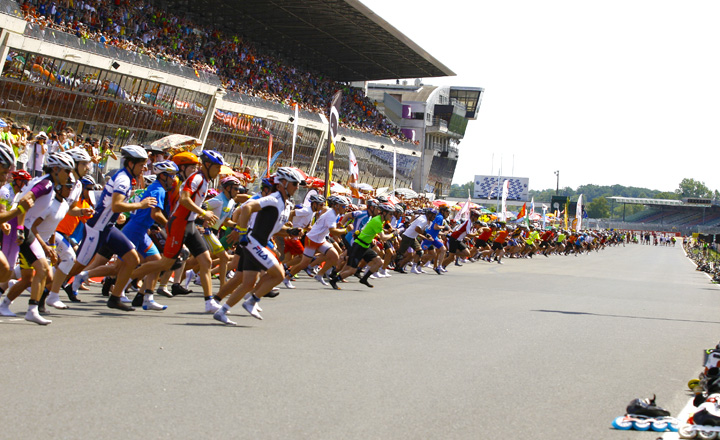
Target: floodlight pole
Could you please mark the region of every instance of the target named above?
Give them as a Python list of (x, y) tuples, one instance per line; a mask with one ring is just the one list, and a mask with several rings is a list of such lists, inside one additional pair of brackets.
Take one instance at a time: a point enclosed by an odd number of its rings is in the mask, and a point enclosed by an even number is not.
[(556, 189), (556, 195), (559, 195), (559, 170), (558, 170), (553, 173), (555, 174), (557, 178)]

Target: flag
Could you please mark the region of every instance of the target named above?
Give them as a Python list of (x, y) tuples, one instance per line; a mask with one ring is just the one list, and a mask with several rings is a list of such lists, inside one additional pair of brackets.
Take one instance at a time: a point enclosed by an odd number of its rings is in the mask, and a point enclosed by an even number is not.
[(351, 148), (349, 148), (349, 168), (348, 185), (351, 191), (352, 197), (356, 198), (360, 198), (359, 189), (358, 191), (357, 185), (359, 182), (359, 168), (357, 160)]
[(517, 218), (518, 220), (526, 216), (526, 203), (524, 203), (519, 212)]
[(329, 125), (328, 136), (327, 159), (327, 164), (325, 174), (325, 198), (329, 197), (330, 193), (330, 188), (333, 175), (335, 148), (335, 140), (338, 134), (339, 124), (339, 114), (342, 97), (342, 91), (337, 91), (332, 99), (330, 107), (330, 114), (328, 120)]
[(582, 194), (581, 194), (578, 199), (576, 211), (576, 217), (577, 221), (576, 230), (581, 230), (582, 228)]
[(267, 166), (266, 177), (270, 176), (271, 159), (272, 153), (272, 149), (273, 137), (271, 134), (269, 137), (268, 149), (267, 160)]
[(242, 152), (240, 154), (240, 166), (241, 168), (244, 164), (244, 160)]
[(295, 103), (295, 113), (293, 123), (293, 136), (292, 140), (291, 161), (291, 166), (294, 166), (294, 153), (295, 149), (296, 141), (298, 126), (298, 103)]
[(542, 228), (545, 229), (546, 227), (547, 213), (548, 207), (544, 204), (542, 204), (543, 220)]
[(471, 202), (471, 198), (469, 192), (468, 193), (468, 198), (465, 204), (461, 210), (459, 212), (457, 216), (459, 219), (464, 220), (469, 217), (470, 206)]
[(569, 228), (568, 227), (568, 214), (569, 202), (569, 198), (566, 199), (566, 200), (564, 212), (564, 221), (565, 229)]

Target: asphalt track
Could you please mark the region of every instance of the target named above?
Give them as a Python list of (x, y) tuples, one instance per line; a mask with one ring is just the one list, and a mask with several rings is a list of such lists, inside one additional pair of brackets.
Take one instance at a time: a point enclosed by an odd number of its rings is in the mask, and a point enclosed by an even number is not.
[[(0, 420), (0, 438), (40, 438), (197, 439), (201, 438), (304, 439), (656, 439), (659, 433), (612, 430), (610, 424), (633, 398), (658, 394), (658, 403), (676, 415), (690, 399), (685, 383), (700, 371), (703, 349), (714, 346), (720, 338), (720, 290), (688, 262), (681, 249), (633, 245), (580, 256), (509, 260), (503, 265), (480, 263), (451, 268), (450, 275), (399, 275), (376, 281), (372, 291), (352, 280), (338, 293), (306, 277), (297, 282), (298, 289), (262, 301), (264, 321), (254, 320), (237, 307), (232, 316), (241, 326), (225, 327), (203, 313), (200, 295), (162, 300), (171, 307), (167, 311), (122, 313), (106, 308), (97, 288), (82, 294), (84, 302), (68, 310), (51, 313), (52, 324), (45, 328), (19, 319), (0, 318), (0, 362), (3, 416)], [(16, 313), (25, 312), (26, 294), (11, 306)]]

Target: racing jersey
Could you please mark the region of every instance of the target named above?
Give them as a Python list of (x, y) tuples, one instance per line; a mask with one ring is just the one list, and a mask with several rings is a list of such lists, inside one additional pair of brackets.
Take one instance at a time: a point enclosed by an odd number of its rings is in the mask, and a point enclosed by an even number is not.
[(295, 209), (295, 214), (293, 218), (293, 227), (302, 229), (306, 227), (310, 224), (314, 212), (309, 204), (300, 208)]
[(267, 243), (269, 239), (277, 233), (288, 221), (291, 205), (284, 200), (280, 192), (275, 192), (265, 197), (262, 197), (255, 200), (261, 205), (261, 210), (256, 213), (255, 220), (250, 235), (260, 243)]
[(418, 234), (416, 227), (422, 229), (420, 230), (425, 230), (429, 222), (426, 216), (422, 214), (416, 218), (408, 227), (403, 233), (403, 235), (409, 238), (417, 238)]
[(106, 226), (114, 224), (121, 213), (114, 213), (111, 206), (113, 194), (121, 194), (127, 199), (132, 192), (133, 178), (126, 168), (123, 168), (116, 172), (106, 184), (97, 200), (94, 215), (86, 222), (86, 226), (98, 231), (105, 229)]
[(504, 243), (508, 235), (508, 231), (506, 230), (500, 230), (502, 231), (498, 231), (495, 237), (494, 242), (500, 243)]
[(306, 235), (308, 239), (316, 243), (322, 243), (328, 235), (331, 228), (335, 228), (337, 225), (337, 219), (338, 215), (334, 209), (330, 209), (323, 214), (322, 214), (312, 228)]
[(351, 214), (351, 218), (353, 222), (353, 230), (349, 232), (345, 235), (346, 240), (351, 244), (354, 242), (355, 234), (360, 232), (370, 219), (369, 214), (367, 210), (363, 211), (353, 211)]
[(43, 221), (36, 228), (38, 233), (46, 244), (55, 232), (58, 225), (68, 212), (70, 207), (66, 200), (59, 200), (54, 196), (48, 210), (42, 214)]
[(218, 220), (212, 227), (212, 229), (217, 230), (222, 226), (226, 219), (230, 217), (235, 207), (235, 201), (232, 199), (228, 199), (224, 192), (205, 202), (207, 206), (218, 218)]
[(383, 221), (381, 215), (377, 215), (368, 221), (358, 235), (355, 241), (357, 244), (364, 248), (368, 248), (372, 243), (373, 239), (383, 230)]
[[(202, 206), (202, 204), (205, 199), (208, 189), (208, 182), (200, 171), (197, 171), (190, 176), (187, 180), (183, 182), (180, 191), (190, 192), (192, 201), (198, 206)], [(192, 222), (196, 219), (197, 214), (184, 206), (178, 201), (172, 214), (174, 217)]]
[[(445, 220), (442, 214), (438, 214), (426, 231), (428, 235), (430, 235), (433, 239), (437, 240), (438, 236), (444, 225)], [(436, 230), (436, 224), (440, 228)]]
[(469, 219), (455, 229), (450, 236), (452, 238), (461, 242), (469, 232), (470, 233), (472, 229), (472, 223), (470, 219)]
[[(147, 208), (138, 210), (132, 215), (127, 223), (123, 227), (122, 232), (127, 236), (138, 234), (146, 234), (148, 229), (155, 223), (151, 215), (153, 208), (149, 207)], [(160, 207), (164, 204), (166, 192), (159, 181), (155, 181), (144, 191), (141, 200), (150, 197), (156, 198), (157, 202), (156, 207)]]
[(42, 217), (50, 207), (55, 194), (53, 187), (53, 183), (49, 175), (45, 175), (33, 179), (26, 185), (21, 194), (20, 199), (29, 192), (34, 193), (35, 201), (32, 207), (27, 210), (24, 221), (24, 226), (29, 229), (33, 224), (37, 218)]

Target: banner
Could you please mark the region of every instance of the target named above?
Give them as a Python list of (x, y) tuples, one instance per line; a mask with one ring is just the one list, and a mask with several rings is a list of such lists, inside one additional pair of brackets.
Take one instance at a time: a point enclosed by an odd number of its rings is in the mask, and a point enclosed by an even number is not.
[(581, 230), (582, 228), (582, 194), (581, 194), (578, 199), (576, 210), (576, 217), (577, 221), (576, 230)]
[(348, 186), (350, 187), (351, 193), (353, 198), (360, 198), (359, 189), (358, 191), (357, 185), (359, 182), (359, 168), (357, 160), (351, 148), (347, 148), (349, 149), (349, 169)]
[(293, 125), (292, 149), (291, 152), (291, 167), (295, 166), (294, 165), (294, 155), (298, 126), (298, 103), (295, 103), (295, 111)]
[(542, 208), (543, 216), (542, 221), (543, 219), (542, 226), (542, 227), (544, 231), (546, 227), (547, 213), (548, 207), (544, 204), (542, 204)]
[(328, 120), (329, 127), (328, 134), (327, 164), (325, 174), (325, 189), (324, 191), (326, 199), (330, 194), (330, 188), (333, 175), (335, 148), (335, 140), (338, 134), (339, 124), (339, 114), (342, 95), (341, 90), (335, 93), (332, 99), (330, 107), (330, 114)]
[(507, 216), (506, 213), (507, 211), (506, 206), (506, 202), (509, 192), (509, 184), (510, 184), (509, 180), (505, 180), (503, 183), (502, 195), (501, 204), (501, 211), (502, 221), (506, 221)]
[(270, 165), (271, 161), (272, 151), (273, 136), (271, 134), (269, 137), (268, 151), (267, 158), (267, 166), (266, 177), (270, 177)]

